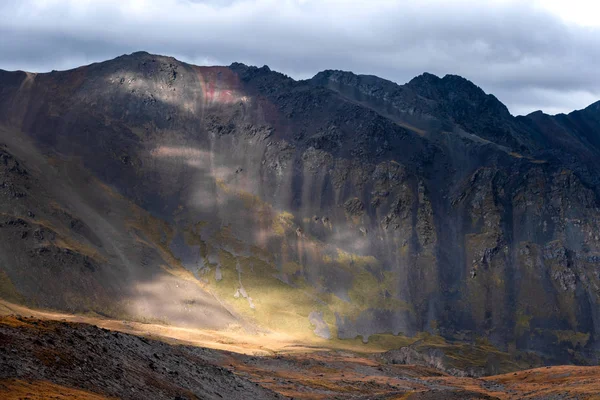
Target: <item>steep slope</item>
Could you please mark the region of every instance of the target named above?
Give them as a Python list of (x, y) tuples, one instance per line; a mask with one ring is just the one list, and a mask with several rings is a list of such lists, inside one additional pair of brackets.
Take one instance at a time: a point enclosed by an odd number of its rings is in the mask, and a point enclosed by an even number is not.
[(166, 249), (165, 242), (173, 234), (169, 227), (114, 191), (85, 170), (78, 159), (69, 159), (57, 154), (45, 158), (24, 136), (0, 127), (0, 211), (0, 229), (2, 236), (0, 243), (0, 279), (3, 297), (35, 306), (79, 312), (95, 312), (99, 314), (148, 321), (166, 321), (183, 326), (214, 328), (225, 328), (239, 324), (235, 316), (202, 288), (192, 275), (179, 266)]
[[(514, 355), (530, 350), (552, 362), (591, 362), (598, 358), (600, 259), (597, 146), (599, 113), (597, 105), (565, 117), (530, 116), (514, 118), (500, 102), (462, 77), (423, 75), (402, 86), (381, 79), (325, 70), (310, 81), (296, 81), (268, 69), (235, 64), (228, 67), (195, 67), (167, 57), (137, 53), (70, 71), (37, 74), (0, 73), (0, 118), (6, 151), (4, 214), (33, 226), (29, 213), (52, 216), (52, 201), (89, 227), (77, 234), (63, 228), (63, 236), (89, 246), (68, 263), (82, 269), (76, 283), (64, 278), (59, 269), (47, 271), (43, 281), (52, 282), (52, 291), (35, 293), (31, 288), (40, 286), (40, 267), (55, 257), (53, 251), (38, 253), (41, 261), (17, 256), (40, 246), (23, 238), (19, 221), (3, 223), (2, 267), (13, 297), (43, 306), (113, 314), (111, 284), (121, 286), (115, 293), (147, 290), (143, 308), (125, 308), (123, 316), (162, 318), (168, 322), (235, 324), (291, 332), (308, 341), (315, 337), (350, 339), (388, 333), (410, 335), (425, 331), (456, 340), (485, 340)], [(13, 159), (32, 176), (36, 183), (20, 183)], [(97, 268), (85, 267), (97, 250)], [(175, 295), (183, 281), (191, 292)], [(20, 151), (16, 139), (32, 144)], [(10, 250), (21, 240), (24, 247), (16, 253)], [(166, 279), (178, 279), (171, 284), (156, 285)], [(78, 286), (84, 277), (91, 283), (85, 287)], [(580, 162), (578, 156), (581, 148), (587, 148)], [(56, 296), (70, 292), (82, 297)], [(47, 189), (40, 183), (49, 174)], [(106, 295), (106, 303), (93, 298)]]

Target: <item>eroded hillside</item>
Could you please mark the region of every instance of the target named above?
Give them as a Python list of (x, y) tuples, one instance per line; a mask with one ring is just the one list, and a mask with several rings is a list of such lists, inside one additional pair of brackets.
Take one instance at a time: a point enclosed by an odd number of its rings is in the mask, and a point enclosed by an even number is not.
[(513, 117), (499, 101), (462, 77), (423, 75), (404, 85), (338, 71), (325, 71), (309, 81), (296, 81), (268, 69), (235, 64), (228, 67), (195, 67), (167, 57), (138, 53), (69, 71), (38, 74), (1, 72), (0, 80), (0, 180), (0, 235), (0, 266), (3, 297), (29, 305), (129, 319), (197, 327), (292, 333), (302, 340), (389, 340), (393, 349), (401, 339), (425, 333), (451, 340), (488, 343), (500, 352), (534, 364), (564, 362), (589, 363), (598, 360), (600, 253), (598, 193), (600, 117), (597, 104), (569, 115)]

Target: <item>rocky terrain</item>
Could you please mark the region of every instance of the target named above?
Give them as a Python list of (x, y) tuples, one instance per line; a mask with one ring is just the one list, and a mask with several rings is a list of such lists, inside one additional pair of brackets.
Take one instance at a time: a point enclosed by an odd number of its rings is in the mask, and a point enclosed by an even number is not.
[(549, 116), (540, 112), (514, 118), (500, 101), (463, 77), (423, 74), (404, 85), (341, 71), (323, 71), (310, 80), (296, 81), (265, 66), (196, 67), (171, 58), (140, 52), (72, 70), (39, 74), (0, 71), (0, 293), (5, 299), (32, 307), (183, 327), (258, 333), (284, 332), (307, 344), (317, 341), (380, 343), (384, 350), (396, 350), (427, 335), (445, 343), (462, 343), (478, 350), (458, 357), (449, 346), (440, 354), (422, 341), (392, 359), (432, 366), (451, 360), (447, 369), (457, 375), (495, 374), (543, 364), (598, 363), (600, 322), (598, 298), (600, 291), (600, 102), (566, 115)]
[(11, 380), (4, 384), (9, 386), (7, 392), (15, 382), (37, 382), (50, 381), (60, 386), (77, 388), (111, 398), (132, 399), (152, 398), (157, 399), (244, 399), (253, 398), (276, 399), (280, 396), (207, 361), (209, 352), (197, 347), (170, 346), (160, 342), (98, 328), (92, 325), (72, 324), (15, 317), (5, 317), (0, 326), (2, 378)]
[(0, 317), (0, 394), (5, 399), (146, 399), (361, 399), (409, 399), (414, 400), (485, 399), (596, 399), (600, 388), (598, 367), (551, 367), (479, 379), (454, 377), (432, 368), (395, 364), (372, 356), (345, 351), (312, 351), (308, 353), (288, 351), (269, 356), (254, 356), (179, 344), (168, 344), (156, 338), (130, 335), (82, 323), (64, 322), (11, 315)]

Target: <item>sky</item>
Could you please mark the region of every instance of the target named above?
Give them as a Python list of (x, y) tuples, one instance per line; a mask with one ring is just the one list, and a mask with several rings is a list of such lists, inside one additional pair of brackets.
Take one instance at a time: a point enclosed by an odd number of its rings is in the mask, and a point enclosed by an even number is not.
[(201, 65), (228, 65), (235, 61), (258, 66), (266, 65), (297, 79), (309, 78), (323, 69), (338, 69), (379, 76), (401, 84), (424, 72), (462, 75), (500, 99), (514, 115), (540, 110), (552, 114), (580, 109), (600, 99), (600, 2), (579, 0), (454, 0), (391, 1), (386, 0), (1, 0), (0, 5), (0, 69), (39, 72), (68, 69), (141, 50), (157, 54), (173, 56), (183, 61)]

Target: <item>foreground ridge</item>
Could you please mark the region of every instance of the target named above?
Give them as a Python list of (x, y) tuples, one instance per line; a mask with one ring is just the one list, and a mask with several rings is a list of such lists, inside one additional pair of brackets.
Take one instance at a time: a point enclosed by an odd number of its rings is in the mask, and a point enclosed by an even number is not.
[(376, 358), (345, 352), (292, 353), (272, 356), (254, 356), (182, 345), (170, 345), (158, 340), (125, 334), (85, 324), (54, 321), (12, 315), (0, 317), (0, 338), (14, 347), (2, 346), (0, 352), (0, 394), (9, 399), (24, 395), (36, 397), (33, 393), (95, 400), (108, 398), (139, 399), (149, 395), (155, 398), (232, 398), (250, 398), (261, 399), (282, 398), (315, 399), (332, 397), (382, 399), (398, 398), (417, 399), (547, 399), (568, 394), (568, 398), (593, 399), (600, 389), (596, 376), (600, 367), (548, 367), (479, 379), (471, 378), (456, 378), (430, 368), (382, 363)]

